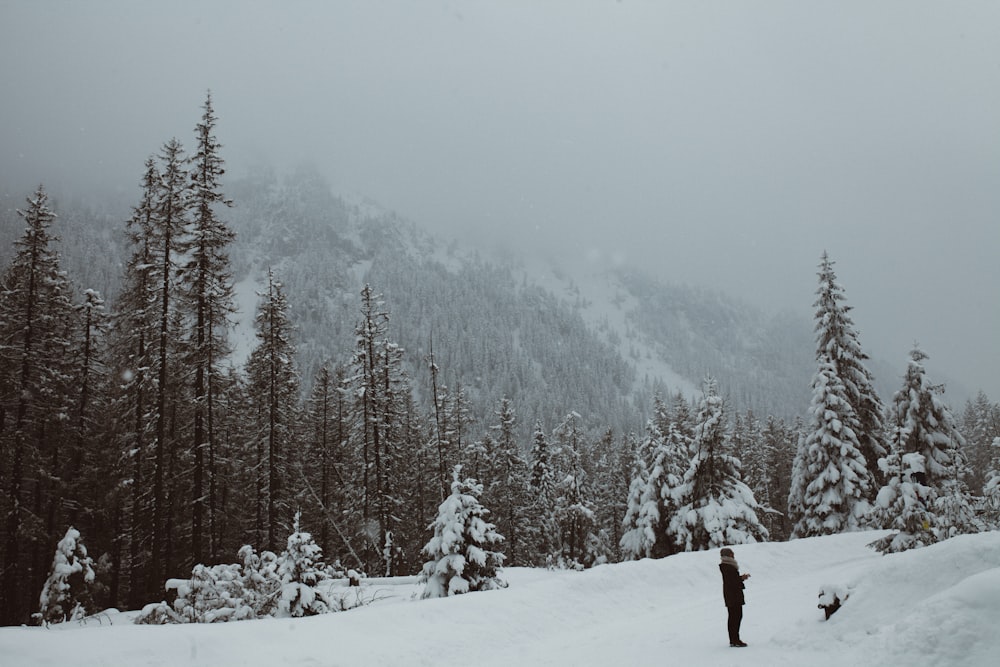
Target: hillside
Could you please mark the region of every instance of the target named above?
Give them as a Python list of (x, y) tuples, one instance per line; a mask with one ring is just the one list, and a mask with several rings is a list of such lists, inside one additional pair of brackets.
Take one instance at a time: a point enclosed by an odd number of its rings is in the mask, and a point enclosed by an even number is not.
[[(523, 421), (553, 424), (572, 409), (580, 413), (592, 428), (640, 429), (654, 391), (696, 394), (706, 373), (717, 377), (733, 408), (787, 416), (799, 415), (807, 405), (813, 343), (808, 319), (785, 314), (772, 316), (723, 294), (689, 286), (667, 284), (628, 268), (596, 266), (569, 258), (499, 255), (486, 248), (468, 248), (435, 238), (404, 219), (369, 202), (349, 202), (331, 194), (328, 184), (308, 170), (283, 181), (265, 171), (233, 184), (232, 195), (239, 204), (230, 212), (238, 237), (233, 256), (242, 295), (251, 295), (270, 265), (288, 288), (299, 333), (301, 366), (306, 383), (322, 360), (346, 361), (352, 349), (360, 287), (367, 282), (384, 295), (393, 337), (405, 348), (416, 394), (425, 396), (429, 381), (425, 362), (432, 338), (435, 357), (448, 385), (459, 383), (472, 399), (476, 415), (489, 414), (501, 396), (510, 395)], [(249, 328), (243, 327), (243, 341), (250, 340)]]
[[(575, 410), (592, 430), (640, 431), (655, 392), (695, 395), (706, 373), (716, 377), (733, 410), (794, 417), (807, 407), (812, 343), (807, 318), (785, 314), (772, 316), (723, 294), (688, 285), (667, 284), (627, 267), (597, 266), (570, 258), (500, 255), (487, 248), (466, 248), (431, 236), (403, 218), (366, 201), (349, 201), (335, 195), (322, 177), (305, 167), (283, 178), (263, 167), (231, 181), (226, 191), (236, 204), (224, 212), (238, 236), (231, 253), (239, 306), (232, 361), (239, 366), (255, 343), (251, 320), (267, 269), (272, 268), (287, 290), (297, 333), (299, 367), (305, 389), (322, 362), (345, 363), (352, 355), (361, 287), (368, 282), (381, 295), (391, 316), (390, 334), (406, 351), (406, 363), (416, 397), (427, 405), (430, 385), (427, 363), (431, 342), (443, 384), (460, 387), (470, 400), (473, 429), (485, 428), (500, 397), (511, 397), (525, 433), (537, 419), (548, 428)], [(65, 267), (79, 287), (96, 287), (113, 303), (121, 272), (124, 222), (133, 203), (121, 197), (61, 197), (54, 193)], [(21, 226), (13, 210), (24, 202), (8, 194), (0, 219), (0, 261), (7, 261)]]

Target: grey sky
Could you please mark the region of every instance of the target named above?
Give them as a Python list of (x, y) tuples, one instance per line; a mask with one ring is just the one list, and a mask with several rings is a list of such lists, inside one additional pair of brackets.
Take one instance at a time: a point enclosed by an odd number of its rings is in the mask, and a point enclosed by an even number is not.
[(20, 184), (44, 181), (50, 188), (97, 180), (136, 190), (144, 159), (172, 135), (189, 144), (206, 88), (213, 90), (225, 156), (234, 170), (261, 156), (285, 165), (309, 157), (328, 172), (337, 191), (362, 193), (436, 231), (453, 236), (562, 250), (581, 258), (634, 263), (671, 278), (718, 287), (768, 307), (791, 307), (811, 317), (816, 265), (824, 248), (834, 257), (866, 350), (901, 366), (914, 340), (921, 343), (933, 367), (1000, 400), (1000, 77), (1000, 3), (887, 1), (691, 2), (586, 1), (404, 2), (185, 2), (0, 0), (0, 179)]

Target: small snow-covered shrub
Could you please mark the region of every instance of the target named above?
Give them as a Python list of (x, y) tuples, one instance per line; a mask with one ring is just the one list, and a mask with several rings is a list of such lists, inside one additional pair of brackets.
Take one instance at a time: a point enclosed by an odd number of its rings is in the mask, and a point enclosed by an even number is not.
[(135, 619), (135, 624), (163, 625), (173, 623), (182, 623), (186, 622), (184, 618), (175, 612), (167, 602), (163, 601), (145, 605)]
[(277, 573), (277, 557), (273, 552), (263, 551), (258, 555), (250, 545), (245, 545), (237, 552), (241, 567), (239, 582), (242, 588), (244, 604), (247, 610), (245, 618), (253, 618), (273, 615), (278, 607), (278, 600), (281, 589), (281, 580)]
[(95, 581), (94, 564), (81, 540), (79, 531), (70, 527), (62, 540), (58, 543), (48, 578), (45, 582), (40, 597), (40, 610), (35, 617), (37, 621), (45, 623), (56, 623), (81, 619), (86, 616), (90, 598), (89, 588)]
[(199, 564), (193, 568), (191, 578), (186, 580), (176, 579), (168, 580), (166, 586), (167, 590), (176, 590), (177, 596), (173, 603), (173, 610), (187, 622), (211, 623), (230, 620), (232, 618), (253, 618), (255, 614), (244, 601), (244, 592), (240, 579), (240, 566), (233, 564), (223, 564), (210, 567)]

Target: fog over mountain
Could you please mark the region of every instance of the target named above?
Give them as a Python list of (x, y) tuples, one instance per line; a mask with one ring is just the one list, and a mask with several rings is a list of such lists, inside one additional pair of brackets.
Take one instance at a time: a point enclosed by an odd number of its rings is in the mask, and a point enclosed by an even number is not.
[(173, 135), (187, 143), (207, 88), (212, 90), (225, 157), (234, 176), (261, 162), (288, 166), (311, 160), (332, 182), (335, 191), (367, 196), (445, 237), (591, 266), (637, 266), (665, 279), (716, 288), (774, 310), (788, 308), (811, 317), (816, 265), (824, 248), (834, 258), (866, 350), (901, 367), (914, 340), (930, 355), (930, 366), (965, 386), (1000, 396), (999, 307), (1000, 131), (1000, 4), (886, 1), (882, 3), (478, 2), (37, 2), (6, 0), (0, 7), (0, 192), (11, 193), (3, 208), (16, 207), (39, 181), (54, 195), (112, 190), (136, 198), (144, 159)]

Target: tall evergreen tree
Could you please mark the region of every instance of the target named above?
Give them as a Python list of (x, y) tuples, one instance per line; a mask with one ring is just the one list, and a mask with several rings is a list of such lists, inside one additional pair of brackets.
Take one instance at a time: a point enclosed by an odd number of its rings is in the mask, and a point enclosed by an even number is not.
[(974, 399), (967, 401), (960, 423), (960, 430), (966, 439), (966, 449), (970, 471), (968, 482), (971, 489), (981, 489), (986, 481), (986, 475), (994, 455), (992, 444), (996, 438), (1000, 436), (1000, 404), (992, 403), (987, 395), (980, 390)]
[(265, 542), (269, 551), (275, 551), (281, 535), (289, 533), (288, 519), (282, 517), (291, 517), (288, 488), (294, 450), (294, 437), (297, 414), (299, 379), (294, 364), (295, 353), (288, 303), (282, 286), (269, 269), (267, 289), (261, 294), (262, 300), (258, 308), (256, 324), (258, 342), (247, 363), (250, 398), (255, 407), (257, 424), (255, 434), (258, 463), (258, 539)]
[(887, 481), (878, 494), (875, 512), (882, 526), (899, 531), (873, 544), (881, 552), (895, 552), (929, 544), (961, 532), (974, 532), (978, 528), (970, 515), (968, 493), (962, 478), (965, 462), (962, 450), (964, 442), (949, 408), (942, 399), (943, 387), (930, 383), (922, 362), (928, 356), (916, 347), (912, 351), (903, 387), (895, 394), (891, 413), (894, 424), (891, 452), (882, 463)]
[(153, 456), (152, 537), (147, 582), (153, 588), (148, 592), (153, 595), (162, 584), (171, 568), (175, 534), (174, 518), (171, 513), (173, 498), (168, 485), (172, 480), (167, 471), (168, 466), (173, 468), (177, 461), (175, 424), (171, 420), (177, 403), (178, 355), (181, 336), (178, 328), (180, 317), (177, 302), (177, 272), (182, 258), (180, 254), (184, 231), (189, 221), (190, 193), (184, 153), (179, 141), (172, 139), (165, 144), (159, 157), (161, 164), (153, 201), (150, 250), (155, 282), (156, 310), (155, 373)]
[(572, 411), (554, 431), (554, 436), (559, 446), (561, 468), (556, 487), (557, 495), (555, 502), (556, 518), (560, 527), (560, 562), (575, 567), (589, 567), (602, 557), (604, 549), (596, 535), (595, 510), (591, 497), (591, 490), (587, 472), (583, 464), (585, 443), (580, 425), (580, 415)]
[(398, 522), (399, 484), (397, 474), (399, 452), (405, 421), (404, 409), (405, 395), (409, 393), (409, 385), (402, 371), (402, 349), (387, 337), (389, 317), (380, 296), (367, 283), (361, 291), (361, 320), (356, 328), (356, 343), (353, 361), (355, 395), (357, 399), (356, 413), (359, 419), (356, 439), (361, 444), (362, 482), (362, 528), (366, 543), (365, 558), (368, 568), (381, 570), (388, 576), (394, 573), (400, 553), (393, 541)]
[(483, 502), (494, 508), (498, 530), (506, 537), (506, 561), (513, 566), (526, 562), (527, 540), (526, 530), (528, 497), (528, 468), (516, 439), (516, 414), (511, 400), (504, 395), (494, 413), (497, 423), (490, 428), (495, 432), (494, 473), (491, 485), (484, 490)]
[(141, 199), (126, 224), (126, 235), (131, 252), (125, 266), (124, 284), (114, 308), (111, 346), (115, 377), (120, 381), (114, 384), (113, 410), (116, 420), (115, 443), (121, 455), (117, 465), (124, 527), (128, 539), (126, 565), (128, 570), (126, 603), (129, 608), (138, 608), (150, 600), (146, 594), (156, 584), (149, 580), (148, 568), (153, 529), (151, 512), (152, 502), (149, 491), (149, 463), (155, 414), (153, 407), (156, 385), (157, 293), (155, 242), (156, 196), (160, 175), (155, 159), (151, 157), (145, 163)]
[(853, 409), (847, 401), (844, 387), (832, 362), (826, 362), (814, 377), (810, 425), (797, 462), (799, 478), (797, 483), (801, 489), (801, 511), (792, 536), (801, 537), (835, 534), (863, 527), (870, 507), (866, 498), (871, 495), (870, 486), (871, 481), (857, 437), (858, 423)]
[(843, 395), (857, 422), (854, 428), (858, 446), (871, 479), (865, 487), (866, 500), (871, 501), (883, 479), (877, 462), (887, 451), (884, 439), (883, 415), (884, 407), (873, 385), (873, 379), (865, 364), (868, 358), (861, 348), (858, 332), (850, 315), (852, 308), (845, 303), (844, 289), (837, 281), (833, 262), (824, 251), (818, 271), (819, 283), (815, 304), (816, 362), (821, 369), (827, 363), (832, 365), (832, 372), (843, 386)]
[(724, 545), (754, 542), (767, 538), (767, 533), (755, 514), (758, 506), (751, 491), (741, 479), (740, 461), (732, 455), (727, 430), (723, 400), (718, 394), (714, 379), (707, 377), (693, 432), (692, 449), (693, 455), (682, 482), (674, 491), (674, 500), (679, 507), (671, 526), (674, 542), (680, 550), (691, 551), (717, 548)]
[(532, 444), (529, 456), (529, 484), (532, 543), (530, 562), (534, 565), (545, 564), (550, 561), (558, 543), (558, 528), (555, 518), (556, 484), (554, 465), (551, 459), (549, 443), (540, 421), (536, 421), (533, 431)]
[(651, 515), (644, 511), (646, 491), (649, 474), (648, 466), (643, 453), (643, 446), (635, 448), (630, 471), (630, 483), (627, 492), (626, 507), (622, 523), (622, 534), (619, 540), (622, 558), (628, 560), (637, 560), (651, 555), (657, 538), (646, 521)]
[(2, 411), (13, 416), (12, 424), (0, 428), (0, 463), (8, 472), (4, 477), (5, 521), (0, 586), (0, 624), (27, 622), (29, 607), (26, 585), (35, 588), (45, 576), (41, 545), (53, 531), (59, 491), (52, 486), (58, 479), (58, 462), (65, 434), (61, 434), (62, 415), (72, 413), (68, 384), (72, 374), (66, 363), (72, 344), (71, 334), (74, 318), (69, 282), (62, 271), (50, 227), (55, 217), (42, 186), (27, 200), (27, 209), (17, 211), (27, 225), (21, 238), (15, 242), (16, 253), (0, 282), (0, 382)]
[(213, 549), (211, 542), (215, 513), (209, 488), (211, 484), (209, 461), (215, 456), (214, 420), (216, 409), (217, 364), (228, 353), (227, 334), (230, 324), (229, 316), (234, 312), (232, 280), (228, 249), (234, 238), (233, 232), (218, 216), (217, 207), (232, 205), (221, 191), (221, 178), (224, 173), (221, 146), (214, 135), (216, 121), (210, 93), (206, 98), (202, 120), (196, 125), (197, 147), (192, 159), (190, 204), (192, 217), (182, 250), (187, 259), (182, 268), (184, 295), (189, 310), (193, 315), (193, 328), (187, 362), (192, 372), (193, 427), (192, 434), (193, 470), (191, 548), (194, 561), (200, 564)]

